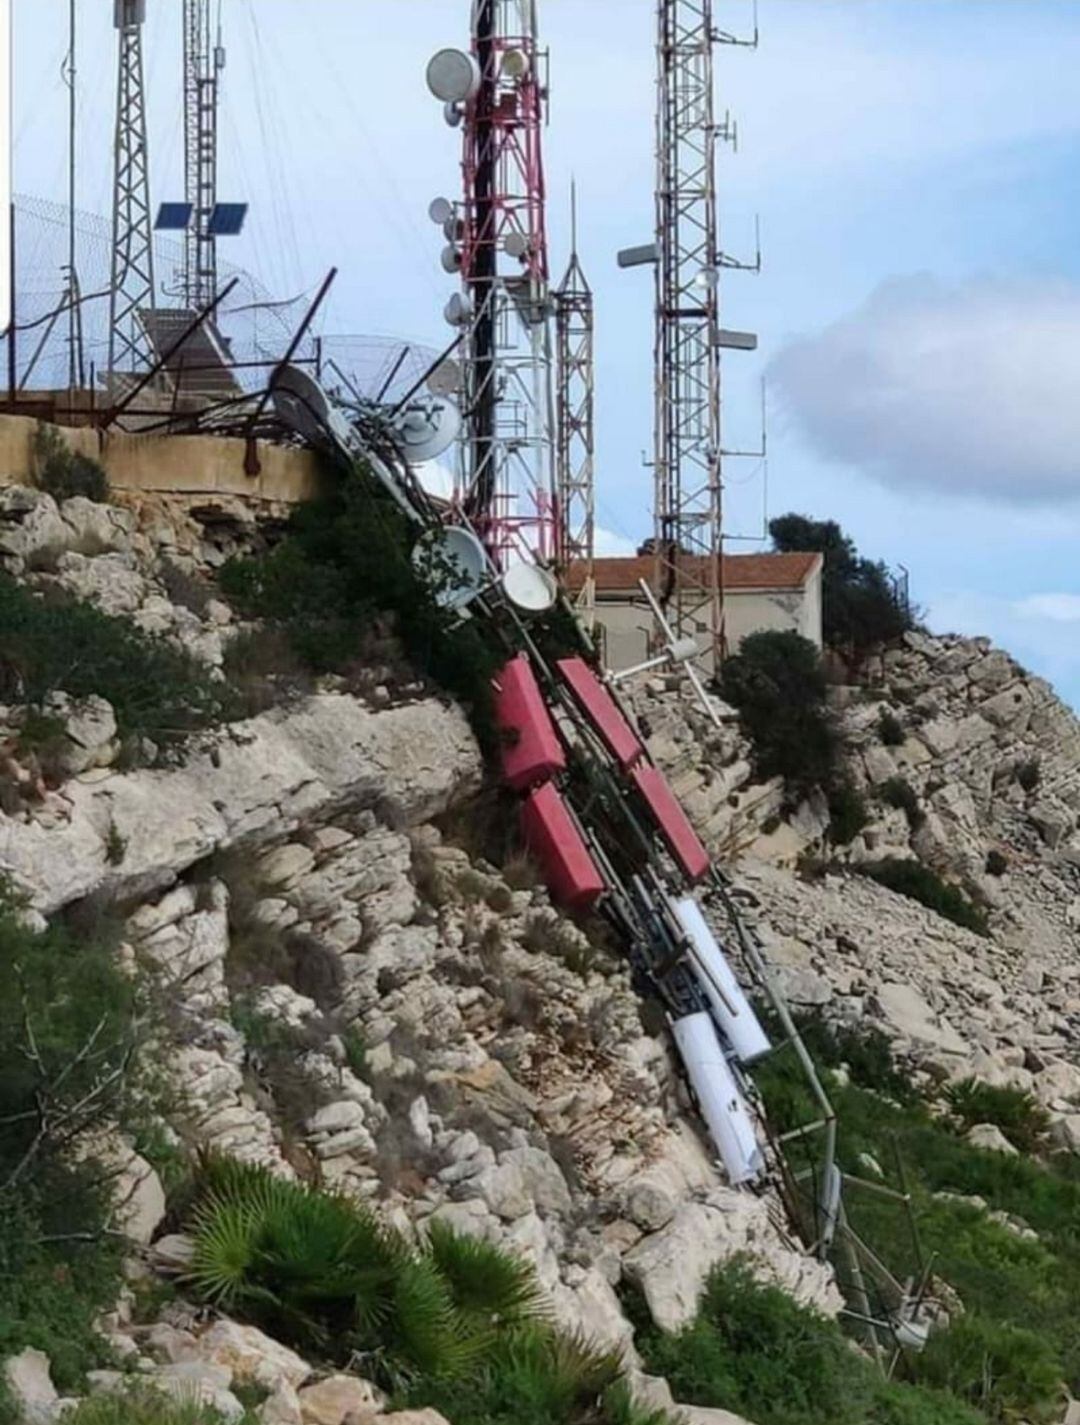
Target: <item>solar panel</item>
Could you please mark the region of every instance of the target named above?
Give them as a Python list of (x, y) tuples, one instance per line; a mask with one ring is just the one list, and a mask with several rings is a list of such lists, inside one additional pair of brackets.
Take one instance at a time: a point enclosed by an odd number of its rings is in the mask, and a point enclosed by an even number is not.
[(185, 202), (164, 202), (160, 204), (154, 228), (159, 231), (186, 231), (190, 226), (194, 210), (193, 205)]
[(218, 203), (212, 210), (207, 228), (208, 234), (215, 237), (228, 236), (238, 236), (242, 231), (248, 210), (248, 203)]

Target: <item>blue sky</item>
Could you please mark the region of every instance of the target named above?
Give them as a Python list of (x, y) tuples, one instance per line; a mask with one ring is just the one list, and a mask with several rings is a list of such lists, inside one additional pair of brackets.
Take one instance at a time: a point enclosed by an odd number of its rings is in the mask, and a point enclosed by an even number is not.
[[(932, 627), (990, 634), (1080, 705), (1080, 207), (1076, 198), (1080, 156), (1080, 5), (1059, 0), (760, 0), (761, 48), (720, 52), (718, 101), (739, 119), (739, 152), (722, 160), (722, 219), (728, 248), (749, 255), (756, 212), (761, 215), (765, 263), (761, 276), (733, 275), (723, 291), (725, 325), (759, 331), (760, 354), (726, 360), (726, 444), (752, 448), (759, 438), (759, 382), (769, 377), (769, 481), (754, 460), (729, 465), (729, 532), (760, 534), (764, 508), (839, 518), (866, 552), (906, 566)], [(228, 59), (221, 194), (253, 203), (249, 234), (227, 253), (280, 295), (310, 290), (332, 263), (342, 268), (324, 329), (411, 337), (437, 347), (446, 339), (440, 311), (452, 285), (438, 267), (440, 235), (424, 216), (432, 196), (456, 193), (458, 144), (422, 83), (430, 52), (466, 40), (467, 0), (223, 0)], [(618, 272), (614, 252), (652, 235), (653, 6), (650, 0), (540, 0), (542, 31), (551, 48), (553, 100), (547, 147), (555, 269), (564, 261), (570, 174), (579, 182), (582, 254), (598, 297), (600, 516), (613, 549), (648, 533), (650, 485), (641, 454), (651, 446), (651, 283), (647, 272)], [(58, 81), (67, 0), (16, 0), (16, 187), (57, 200), (64, 195), (64, 93)], [(108, 0), (78, 0), (83, 31), (80, 206), (108, 212), (114, 48)], [(180, 194), (180, 0), (151, 0), (147, 40), (155, 198)], [(716, 0), (726, 28), (749, 23), (749, 2)]]

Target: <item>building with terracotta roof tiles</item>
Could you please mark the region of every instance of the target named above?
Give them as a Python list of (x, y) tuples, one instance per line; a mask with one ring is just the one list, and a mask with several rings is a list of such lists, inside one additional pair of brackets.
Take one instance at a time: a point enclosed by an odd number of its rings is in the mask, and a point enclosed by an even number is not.
[[(791, 630), (822, 648), (822, 554), (793, 552), (727, 555), (722, 559), (727, 652), (734, 652), (748, 634), (768, 630)], [(628, 557), (599, 558), (595, 562), (596, 612), (606, 664), (614, 671), (640, 663), (650, 655), (653, 620), (639, 581), (653, 582), (656, 563), (650, 554)], [(567, 587), (574, 593), (580, 588), (584, 575), (583, 566), (573, 564), (567, 572)], [(701, 633), (703, 641), (708, 631), (703, 626)]]

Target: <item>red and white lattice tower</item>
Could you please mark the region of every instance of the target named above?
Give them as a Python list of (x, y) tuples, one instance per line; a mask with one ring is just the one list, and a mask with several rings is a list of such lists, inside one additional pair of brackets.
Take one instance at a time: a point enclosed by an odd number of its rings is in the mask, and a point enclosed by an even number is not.
[(443, 223), (450, 245), (443, 254), (443, 267), (460, 272), (464, 290), (449, 306), (446, 315), (466, 328), (463, 467), (459, 494), (463, 508), (502, 565), (517, 557), (551, 558), (555, 545), (553, 445), (552, 316), (546, 227), (542, 135), (547, 103), (546, 58), (538, 46), (536, 0), (473, 0), (471, 51), (441, 51), (428, 66), (429, 88), (446, 103), (448, 120), (462, 123), (464, 197), (458, 204), (432, 204), (432, 216)]

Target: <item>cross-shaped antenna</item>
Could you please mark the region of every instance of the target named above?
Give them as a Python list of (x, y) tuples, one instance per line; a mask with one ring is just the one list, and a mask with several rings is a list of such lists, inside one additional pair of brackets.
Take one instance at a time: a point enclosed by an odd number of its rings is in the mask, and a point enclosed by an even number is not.
[(659, 667), (682, 666), (693, 687), (700, 704), (717, 728), (722, 728), (723, 724), (693, 662), (699, 654), (696, 640), (691, 637), (677, 638), (646, 579), (640, 579), (639, 586), (665, 639), (664, 651), (650, 660), (625, 670), (608, 675), (608, 681), (616, 685)]

